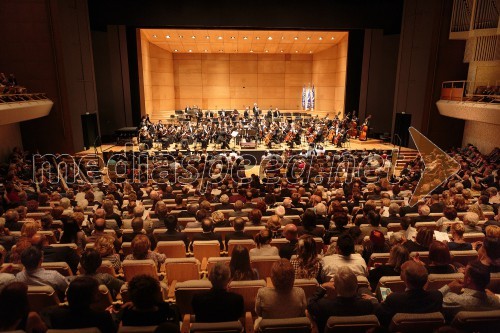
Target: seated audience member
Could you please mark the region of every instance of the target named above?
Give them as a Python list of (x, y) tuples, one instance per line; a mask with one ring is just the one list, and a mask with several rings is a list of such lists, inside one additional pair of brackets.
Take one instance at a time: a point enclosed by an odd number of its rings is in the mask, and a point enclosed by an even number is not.
[(320, 203), (315, 206), (315, 213), (316, 217), (315, 221), (315, 225), (322, 225), (324, 226), (324, 230), (328, 230), (330, 226), (330, 220), (327, 215), (327, 207), (322, 203)]
[(388, 326), (392, 318), (397, 313), (423, 313), (438, 312), (442, 310), (443, 295), (437, 290), (423, 290), (428, 278), (428, 274), (426, 268), (420, 264), (410, 260), (404, 263), (401, 267), (401, 278), (404, 282), (407, 289), (403, 292), (391, 292), (376, 310), (376, 314), (382, 326)]
[[(302, 216), (302, 226), (298, 226), (298, 232), (299, 236), (303, 235), (305, 234), (310, 235), (313, 237), (317, 237), (322, 238), (325, 230), (324, 228), (317, 227), (316, 218), (316, 214), (313, 209), (307, 209)], [(325, 206), (325, 210), (326, 212), (326, 208)]]
[(196, 212), (196, 221), (194, 222), (189, 222), (186, 224), (186, 228), (201, 228), (202, 226), (202, 221), (207, 218), (211, 220), (210, 215), (211, 215), (210, 212), (204, 209), (201, 209)]
[(11, 235), (9, 230), (5, 226), (5, 220), (0, 218), (0, 245), (4, 247), (7, 251), (10, 251), (12, 247), (16, 242), (16, 241), (15, 237)]
[(215, 240), (219, 241), (220, 245), (220, 248), (221, 252), (224, 248), (224, 245), (222, 241), (222, 238), (220, 234), (216, 232), (214, 232), (214, 228), (212, 220), (209, 218), (204, 218), (202, 221), (201, 225), (202, 229), (202, 233), (197, 233), (193, 235), (193, 241), (190, 246), (190, 249), (192, 252), (193, 248), (193, 242), (196, 241), (202, 241)]
[(63, 232), (61, 236), (60, 243), (67, 244), (73, 243), (77, 245), (78, 251), (81, 252), (84, 250), (86, 243), (86, 236), (84, 232), (81, 227), (84, 220), (84, 214), (80, 212), (76, 212), (72, 214), (71, 218), (66, 219), (63, 224)]
[(439, 194), (432, 194), (430, 199), (428, 203), (430, 210), (431, 213), (442, 213), (445, 207), (443, 203), (439, 200)]
[(41, 267), (43, 260), (42, 251), (37, 248), (37, 247), (33, 246), (23, 251), (21, 255), (21, 262), (25, 269), (16, 275), (16, 280), (34, 286), (51, 286), (57, 293), (60, 299), (63, 300), (68, 284), (67, 280), (59, 272), (45, 269)]
[(270, 231), (271, 233), (271, 237), (274, 238), (282, 238), (281, 223), (279, 216), (275, 215), (271, 215), (267, 221), (266, 225), (266, 229)]
[(184, 242), (186, 246), (186, 253), (188, 250), (189, 240), (187, 234), (183, 232), (178, 231), (179, 229), (177, 216), (170, 214), (164, 218), (165, 225), (167, 229), (165, 233), (161, 233), (155, 234), (157, 241), (176, 241), (180, 240)]
[(23, 238), (30, 239), (36, 234), (39, 229), (38, 225), (36, 222), (32, 221), (28, 221), (24, 223), (21, 229), (21, 237)]
[(216, 206), (215, 210), (233, 210), (234, 208), (233, 204), (229, 203), (229, 199), (228, 195), (224, 194), (222, 195), (221, 195), (219, 200), (220, 204)]
[(118, 214), (114, 212), (114, 205), (113, 201), (109, 200), (104, 200), (102, 206), (105, 212), (105, 219), (111, 220), (111, 219), (116, 221), (117, 226), (120, 228), (122, 227), (122, 222), (121, 218)]
[(363, 242), (364, 247), (362, 255), (366, 262), (368, 263), (372, 253), (390, 253), (390, 247), (388, 242), (385, 238), (383, 233), (377, 230), (372, 230), (368, 241)]
[(231, 279), (230, 270), (226, 265), (219, 263), (209, 273), (209, 279), (212, 285), (210, 291), (205, 292), (194, 295), (192, 301), (192, 308), (197, 322), (221, 322), (236, 321), (244, 315), (244, 301), (241, 295), (227, 291), (227, 287)]
[(83, 253), (80, 260), (80, 264), (84, 271), (83, 276), (88, 276), (93, 278), (97, 280), (100, 285), (105, 285), (109, 289), (113, 296), (113, 299), (119, 293), (124, 281), (118, 279), (111, 275), (107, 273), (102, 273), (96, 272), (102, 264), (102, 259), (98, 252), (93, 249), (89, 249)]
[(463, 236), (465, 231), (464, 225), (459, 222), (455, 222), (451, 227), (451, 233), (452, 241), (448, 242), (447, 244), (450, 251), (455, 251), (472, 250), (472, 244), (465, 241)]
[(250, 256), (275, 256), (279, 255), (279, 251), (277, 247), (271, 246), (272, 234), (268, 229), (263, 229), (259, 233), (255, 235), (254, 239), (257, 247), (250, 250)]
[(123, 306), (117, 316), (120, 321), (122, 326), (154, 326), (166, 323), (178, 324), (180, 320), (180, 316), (176, 308), (163, 300), (160, 284), (158, 280), (150, 276), (144, 275), (137, 275), (128, 284), (128, 289), (131, 305), (129, 306)]
[(388, 214), (390, 214), (386, 217), (382, 217), (380, 222), (381, 226), (386, 227), (390, 223), (399, 223), (401, 222), (401, 218), (399, 215), (400, 206), (396, 203), (392, 203), (389, 205)]
[(478, 198), (478, 202), (480, 209), (484, 212), (493, 212), (493, 207), (489, 202), (489, 197), (485, 195), (483, 195)]
[(367, 266), (365, 261), (359, 253), (355, 253), (354, 241), (352, 237), (346, 234), (339, 237), (337, 242), (336, 249), (337, 253), (326, 256), (322, 259), (322, 281), (330, 281), (335, 275), (339, 267), (344, 266), (349, 266), (356, 276), (367, 276), (368, 274)]
[(125, 257), (126, 260), (143, 260), (150, 259), (154, 261), (159, 271), (161, 265), (165, 262), (166, 258), (165, 254), (162, 254), (151, 250), (151, 244), (148, 237), (143, 234), (138, 234), (133, 240), (131, 244), (132, 249), (132, 253)]
[(407, 248), (409, 252), (428, 251), (430, 245), (433, 240), (434, 234), (433, 230), (429, 228), (421, 228), (417, 233), (415, 240), (407, 240), (403, 245)]
[(35, 234), (31, 239), (32, 245), (38, 247), (42, 251), (43, 255), (43, 262), (66, 262), (74, 274), (76, 274), (78, 265), (80, 258), (75, 250), (69, 247), (55, 247), (50, 245), (46, 236), (39, 234)]
[[(444, 232), (448, 232), (449, 228), (449, 222), (452, 222), (459, 221), (455, 208), (450, 206), (446, 206), (444, 209), (443, 214), (444, 216), (438, 219), (436, 222), (440, 231)], [(446, 222), (447, 224), (444, 223)]]
[(180, 218), (196, 217), (196, 213), (199, 209), (199, 205), (197, 204), (189, 204), (184, 212), (184, 210), (183, 210), (176, 216)]
[(91, 308), (92, 303), (97, 299), (99, 291), (99, 284), (97, 280), (91, 277), (85, 276), (80, 276), (73, 280), (69, 285), (67, 292), (68, 305), (51, 307), (44, 310), (44, 317), (47, 318), (51, 329), (79, 329), (92, 327), (96, 327), (102, 332), (115, 332), (116, 328), (110, 313), (105, 311), (96, 311)]
[(500, 272), (500, 238), (490, 237), (485, 237), (481, 246), (478, 251), (478, 258), (483, 265), (487, 266), (492, 273), (496, 272)]
[(447, 244), (436, 240), (434, 240), (429, 247), (429, 263), (426, 267), (429, 274), (447, 274), (456, 273), (456, 269), (451, 263), (451, 256)]
[(20, 282), (11, 282), (0, 291), (0, 332), (20, 331), (30, 333), (46, 332), (47, 328), (45, 323), (43, 322), (38, 313), (30, 311), (30, 307), (28, 297), (28, 288), (27, 284)]
[(357, 293), (358, 287), (356, 276), (347, 265), (339, 268), (337, 273), (334, 277), (333, 282), (327, 282), (322, 284), (313, 296), (309, 299), (307, 308), (310, 315), (318, 327), (318, 332), (323, 332), (327, 321), (330, 316), (355, 316), (368, 315), (374, 312), (374, 304), (369, 300), (361, 298)]
[(386, 235), (388, 231), (386, 227), (384, 227), (380, 226), (381, 217), (378, 213), (374, 211), (371, 211), (367, 213), (367, 217), (368, 225), (362, 225), (360, 226), (361, 232), (361, 236), (362, 240), (365, 236), (370, 236), (371, 232), (374, 230), (380, 231), (383, 235)]
[(5, 258), (7, 253), (6, 249), (1, 245), (0, 246), (0, 291), (2, 290), (4, 286), (14, 281), (16, 277), (12, 274), (11, 274), (13, 267), (11, 264), (4, 265)]
[(94, 243), (102, 236), (109, 235), (112, 239), (112, 243), (116, 251), (119, 251), (121, 247), (121, 243), (119, 239), (117, 238), (116, 234), (111, 235), (111, 234), (105, 232), (106, 224), (105, 219), (101, 218), (97, 218), (94, 223), (94, 230), (91, 235), (87, 239), (87, 243)]
[(223, 213), (220, 211), (214, 211), (216, 212), (212, 212), (211, 217), (214, 224), (214, 228), (220, 228), (229, 227), (231, 226), (229, 221), (225, 218), (224, 213)]
[(396, 245), (391, 248), (389, 258), (386, 264), (380, 265), (375, 267), (369, 271), (368, 279), (372, 290), (375, 290), (381, 277), (386, 276), (400, 276), (401, 272), (401, 268), (402, 264), (409, 260), (409, 252), (404, 246), (400, 245)]
[(228, 248), (228, 242), (231, 240), (244, 240), (249, 239), (247, 240), (253, 239), (252, 236), (244, 233), (245, 222), (241, 217), (237, 217), (231, 222), (234, 230), (234, 232), (228, 232), (225, 236), (225, 245), (227, 250)]
[(266, 287), (260, 288), (256, 296), (255, 311), (259, 318), (255, 322), (256, 331), (262, 319), (279, 319), (300, 317), (304, 317), (307, 304), (305, 294), (303, 289), (298, 287), (294, 287), (295, 275), (294, 268), (287, 259), (281, 259), (273, 264), (271, 272), (271, 280), (274, 287)]
[(430, 215), (429, 217), (430, 211), (430, 210), (429, 206), (424, 204), (425, 205), (420, 205), (418, 208), (418, 216), (414, 218), (414, 222), (433, 222), (434, 220)]
[(402, 231), (406, 240), (410, 240), (414, 241), (416, 239), (417, 231), (415, 227), (415, 222), (409, 217), (406, 216), (401, 218), (401, 220), (400, 224), (402, 228)]
[(477, 225), (479, 221), (479, 215), (476, 213), (471, 212), (467, 212), (463, 217), (463, 219), (464, 229), (465, 229), (464, 233), (471, 233), (482, 232), (482, 229), (478, 226)]
[(247, 217), (248, 215), (247, 213), (242, 211), (244, 204), (241, 200), (237, 200), (234, 204), (234, 211), (233, 211), (229, 213), (229, 217)]
[[(122, 242), (132, 242), (136, 235), (144, 235), (144, 223), (142, 219), (137, 217), (132, 219), (131, 224), (132, 230), (133, 228), (133, 233), (124, 233), (122, 237)], [(151, 248), (153, 251), (156, 247), (156, 240), (152, 235), (148, 234), (146, 234), (151, 244)]]
[(296, 247), (298, 240), (298, 233), (297, 226), (293, 224), (288, 224), (284, 227), (283, 231), (283, 235), (286, 240), (289, 242), (283, 245), (279, 248), (279, 254), (281, 258), (284, 258), (290, 260), (292, 256), (292, 255), (296, 254)]
[(111, 262), (117, 274), (121, 267), (121, 263), (119, 254), (115, 250), (114, 243), (113, 245), (114, 239), (112, 235), (104, 234), (96, 239), (94, 244), (94, 248), (100, 255), (103, 260), (107, 260)]
[(325, 234), (323, 238), (326, 245), (331, 243), (331, 238), (334, 237), (338, 237), (343, 234), (348, 232), (349, 228), (346, 228), (346, 227), (348, 223), (348, 219), (347, 214), (342, 212), (343, 213), (337, 213), (333, 215), (333, 221), (334, 227), (326, 230)]
[(247, 225), (252, 226), (260, 226), (265, 225), (261, 222), (262, 216), (262, 212), (258, 209), (254, 208), (256, 209), (252, 209), (248, 215), (249, 220), (247, 223)]
[(296, 246), (297, 250), (296, 249), (297, 258), (290, 261), (295, 271), (295, 279), (316, 279), (321, 282), (321, 262), (317, 254), (316, 243), (312, 237), (308, 235), (304, 235), (299, 238)]
[(456, 311), (482, 311), (500, 309), (500, 299), (495, 295), (491, 295), (486, 292), (486, 288), (490, 282), (490, 273), (487, 267), (483, 265), (477, 260), (468, 263), (466, 267), (463, 281), (457, 280), (450, 283), (438, 290), (443, 294), (443, 307), (446, 309), (452, 309)]
[[(285, 209), (285, 215), (289, 216), (292, 215), (300, 215), (300, 211), (294, 208), (292, 208), (292, 200), (289, 198), (285, 198), (283, 201), (283, 206)], [(300, 197), (299, 198), (300, 200)]]
[(256, 280), (259, 278), (258, 272), (251, 267), (250, 260), (249, 252), (247, 248), (240, 245), (236, 245), (231, 255), (231, 259), (229, 265), (231, 273), (231, 280), (235, 281)]

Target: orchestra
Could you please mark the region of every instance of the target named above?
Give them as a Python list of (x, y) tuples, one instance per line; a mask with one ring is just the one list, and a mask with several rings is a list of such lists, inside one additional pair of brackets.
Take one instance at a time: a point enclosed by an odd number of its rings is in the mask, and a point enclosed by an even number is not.
[(289, 148), (293, 148), (306, 142), (311, 146), (330, 144), (340, 148), (351, 138), (355, 138), (360, 132), (360, 140), (366, 140), (369, 116), (359, 128), (358, 120), (354, 113), (348, 113), (343, 119), (339, 118), (341, 111), (331, 119), (328, 115), (323, 118), (315, 116), (304, 119), (293, 119), (284, 117), (278, 108), (272, 109), (272, 106), (264, 115), (255, 102), (252, 110), (247, 106), (242, 114), (237, 110), (221, 110), (217, 112), (207, 110), (205, 113), (197, 107), (186, 107), (188, 117), (179, 119), (174, 123), (165, 124), (160, 120), (156, 123), (152, 123), (147, 115), (141, 119), (139, 131), (139, 142), (152, 147), (154, 142), (160, 143), (164, 149), (173, 144), (180, 143), (182, 149), (189, 149), (190, 144), (203, 149), (212, 143), (218, 149), (230, 149), (231, 139), (235, 145), (240, 145), (245, 142), (255, 142), (256, 145), (262, 143), (268, 148), (285, 143)]

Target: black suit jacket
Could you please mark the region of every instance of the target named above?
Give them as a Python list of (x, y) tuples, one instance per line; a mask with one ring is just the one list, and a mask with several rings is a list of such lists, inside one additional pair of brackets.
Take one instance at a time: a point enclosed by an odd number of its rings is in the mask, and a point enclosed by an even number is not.
[(319, 332), (324, 332), (324, 328), (329, 317), (332, 316), (356, 316), (374, 314), (374, 304), (369, 300), (362, 299), (358, 296), (346, 298), (344, 297), (337, 297), (333, 299), (324, 297), (327, 292), (322, 288), (318, 288), (315, 294), (309, 299), (307, 309), (315, 321), (318, 326)]
[(285, 244), (280, 247), (279, 254), (281, 258), (285, 258), (289, 260), (290, 260), (292, 255), (296, 254), (296, 250), (295, 248), (298, 241), (299, 240), (291, 240), (289, 243)]
[(428, 313), (442, 311), (443, 295), (437, 290), (426, 291), (424, 290), (408, 290), (404, 292), (394, 292), (388, 295), (385, 301), (380, 304), (376, 311), (376, 314), (382, 326), (385, 326), (389, 324), (393, 316), (397, 313)]
[(174, 230), (168, 230), (164, 233), (159, 234), (155, 234), (157, 241), (178, 241), (180, 240), (184, 242), (186, 247), (186, 251), (188, 250), (189, 240), (187, 234), (183, 232), (179, 232)]
[[(224, 248), (221, 235), (219, 233), (213, 232), (206, 232), (208, 233), (203, 232), (203, 233), (193, 235), (193, 242), (196, 241), (204, 241), (215, 240), (219, 241), (220, 245), (221, 252)], [(191, 243), (190, 248), (191, 252), (193, 249), (193, 243)]]
[(244, 303), (243, 298), (241, 295), (223, 290), (218, 290), (211, 289), (210, 291), (194, 295), (192, 301), (192, 306), (197, 322), (220, 322), (235, 321), (244, 315)]
[(42, 248), (43, 254), (43, 262), (66, 262), (69, 266), (74, 274), (76, 274), (79, 261), (79, 257), (75, 250), (68, 247), (58, 247), (46, 246)]
[(225, 235), (225, 241), (226, 249), (228, 248), (228, 244), (229, 240), (241, 240), (252, 239), (254, 238), (250, 235), (246, 234), (242, 231), (233, 231), (235, 232), (230, 232)]

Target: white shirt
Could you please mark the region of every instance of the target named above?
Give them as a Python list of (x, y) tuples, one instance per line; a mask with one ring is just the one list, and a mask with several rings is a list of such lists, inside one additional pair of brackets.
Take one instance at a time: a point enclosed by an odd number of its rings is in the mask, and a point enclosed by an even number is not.
[(259, 248), (254, 248), (249, 251), (250, 256), (277, 256), (279, 255), (279, 251), (277, 247), (271, 246), (270, 244), (267, 244), (263, 245)]
[(322, 261), (322, 266), (323, 268), (322, 273), (323, 277), (323, 281), (330, 281), (337, 272), (340, 267), (344, 266), (348, 266), (353, 272), (357, 276), (368, 276), (368, 272), (366, 262), (359, 253), (354, 253), (347, 257), (339, 254), (334, 254), (329, 256), (325, 256)]

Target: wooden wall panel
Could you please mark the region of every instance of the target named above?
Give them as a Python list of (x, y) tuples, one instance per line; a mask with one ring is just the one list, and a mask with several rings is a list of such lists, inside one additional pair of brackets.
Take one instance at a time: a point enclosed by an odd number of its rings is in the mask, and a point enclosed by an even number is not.
[(269, 73), (273, 73), (280, 74), (285, 73), (285, 61), (283, 60), (260, 60), (258, 63), (258, 73), (264, 73), (268, 74)]
[(258, 69), (258, 63), (257, 61), (249, 60), (238, 60), (236, 61), (231, 61), (229, 62), (230, 66), (229, 71), (231, 75), (238, 74), (242, 74), (257, 73)]
[(229, 85), (232, 87), (257, 87), (258, 85), (258, 74), (248, 74), (250, 73), (242, 74), (237, 74), (231, 73), (229, 77), (230, 83), (229, 81)]

